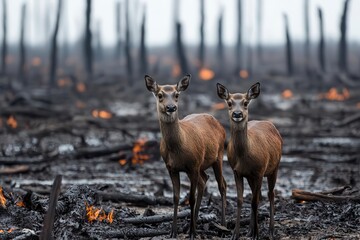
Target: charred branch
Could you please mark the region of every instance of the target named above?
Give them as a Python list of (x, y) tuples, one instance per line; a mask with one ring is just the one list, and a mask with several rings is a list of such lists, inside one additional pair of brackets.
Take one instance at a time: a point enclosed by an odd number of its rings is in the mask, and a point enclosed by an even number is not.
[(118, 202), (124, 202), (133, 204), (141, 206), (146, 206), (157, 205), (170, 206), (174, 205), (172, 199), (167, 198), (163, 197), (159, 197), (149, 196), (131, 193), (122, 193), (116, 192), (118, 193), (113, 193), (97, 192), (98, 196), (104, 200), (108, 200)]
[(291, 77), (294, 73), (293, 54), (292, 49), (292, 43), (290, 35), (289, 28), (288, 18), (287, 14), (284, 14), (285, 29), (286, 43), (286, 51), (285, 49), (286, 54), (287, 74)]
[(319, 27), (320, 38), (319, 41), (318, 54), (318, 58), (321, 69), (324, 73), (326, 70), (325, 51), (325, 45), (324, 34), (324, 30), (323, 15), (322, 10), (319, 6), (318, 8)]
[[(170, 221), (174, 220), (173, 219), (173, 214), (168, 214), (164, 215), (158, 215), (143, 217), (139, 217), (127, 218), (123, 219), (124, 224), (125, 223), (134, 224), (152, 224)], [(178, 213), (177, 218), (180, 219), (185, 218), (190, 216), (191, 212), (190, 210), (185, 210)]]
[(147, 50), (145, 40), (146, 42), (146, 8), (144, 8), (143, 16), (141, 26), (140, 52), (140, 61), (141, 71), (143, 74), (147, 73), (148, 69), (147, 56)]
[(330, 195), (329, 192), (324, 192), (326, 193), (321, 192), (317, 193), (309, 192), (303, 190), (297, 189), (293, 189), (292, 192), (292, 198), (298, 201), (314, 201), (333, 202), (342, 202), (353, 201), (359, 203), (360, 203), (360, 195), (352, 196), (354, 195), (348, 196), (344, 196)]

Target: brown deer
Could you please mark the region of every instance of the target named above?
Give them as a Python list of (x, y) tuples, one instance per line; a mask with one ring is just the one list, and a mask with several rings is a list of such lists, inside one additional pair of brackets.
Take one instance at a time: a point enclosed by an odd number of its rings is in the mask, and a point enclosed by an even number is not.
[(253, 84), (246, 93), (238, 93), (230, 94), (226, 87), (218, 83), (217, 86), (217, 93), (220, 98), (225, 100), (228, 106), (228, 111), (230, 119), (230, 130), (231, 134), (227, 149), (228, 160), (233, 170), (237, 189), (237, 212), (236, 225), (233, 234), (232, 239), (239, 239), (240, 216), (243, 200), (243, 193), (244, 187), (243, 178), (246, 178), (250, 186), (252, 193), (251, 213), (250, 230), (248, 235), (254, 239), (258, 237), (258, 207), (263, 177), (267, 177), (268, 183), (268, 196), (270, 203), (270, 224), (269, 229), (270, 237), (274, 238), (274, 190), (282, 149), (282, 139), (276, 127), (269, 121), (248, 121), (248, 107), (251, 101), (259, 96), (260, 92), (260, 83)]
[[(196, 228), (196, 222), (203, 194), (208, 177), (205, 172), (210, 166), (213, 168), (220, 193), (222, 201), (222, 210), (221, 223), (225, 225), (226, 183), (222, 174), (222, 164), (225, 138), (225, 131), (221, 124), (212, 116), (208, 114), (192, 114), (187, 116), (181, 120), (178, 119), (178, 102), (180, 93), (186, 90), (189, 84), (191, 76), (187, 75), (180, 80), (176, 85), (158, 85), (151, 76), (145, 75), (145, 81), (147, 89), (153, 93), (156, 98), (157, 110), (162, 137), (160, 145), (160, 152), (169, 173), (173, 186), (174, 214), (171, 233), (171, 237), (177, 237), (177, 215), (180, 190), (180, 183), (179, 172), (185, 172), (189, 178), (191, 183), (189, 200), (191, 209), (190, 226), (190, 239), (194, 239)], [(197, 189), (197, 195), (195, 201), (195, 195)]]

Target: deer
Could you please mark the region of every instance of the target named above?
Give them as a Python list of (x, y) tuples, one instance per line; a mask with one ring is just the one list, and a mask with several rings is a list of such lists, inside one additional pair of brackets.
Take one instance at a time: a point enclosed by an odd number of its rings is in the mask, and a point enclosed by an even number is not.
[[(196, 232), (196, 223), (202, 198), (207, 181), (209, 177), (204, 171), (212, 166), (221, 197), (222, 210), (221, 217), (221, 224), (225, 226), (226, 190), (226, 183), (222, 173), (223, 156), (226, 136), (223, 126), (211, 114), (191, 114), (180, 120), (178, 116), (178, 107), (179, 95), (188, 88), (191, 79), (191, 75), (187, 74), (175, 85), (158, 85), (154, 79), (149, 75), (145, 75), (145, 83), (148, 90), (153, 93), (156, 99), (157, 113), (160, 126), (160, 131), (162, 136), (160, 142), (160, 154), (164, 161), (172, 182), (173, 190), (173, 195), (174, 213), (170, 237), (177, 237), (177, 216), (180, 191), (180, 172), (185, 172), (190, 180), (190, 189), (189, 200), (191, 212), (190, 219), (190, 231), (189, 235), (190, 239), (194, 239)], [(195, 195), (197, 189), (197, 197)]]
[(270, 238), (274, 239), (274, 189), (276, 182), (279, 165), (282, 153), (282, 138), (279, 132), (273, 124), (269, 121), (248, 121), (248, 108), (251, 101), (259, 96), (260, 92), (260, 83), (258, 82), (251, 86), (246, 93), (230, 93), (226, 87), (217, 82), (217, 93), (219, 97), (225, 101), (228, 107), (228, 112), (230, 120), (230, 137), (227, 148), (228, 161), (233, 171), (234, 175), (237, 193), (237, 212), (235, 228), (232, 235), (232, 239), (239, 239), (240, 217), (243, 200), (244, 183), (243, 179), (246, 178), (252, 193), (250, 227), (247, 237), (252, 237), (252, 239), (258, 239), (259, 235), (258, 218), (258, 208), (261, 192), (262, 180), (266, 176), (268, 185), (268, 196), (270, 204), (270, 215), (269, 232)]

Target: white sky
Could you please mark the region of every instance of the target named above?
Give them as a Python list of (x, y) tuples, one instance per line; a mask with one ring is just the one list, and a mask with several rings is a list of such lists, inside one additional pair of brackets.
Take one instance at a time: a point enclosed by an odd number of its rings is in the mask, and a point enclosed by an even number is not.
[[(45, 44), (45, 26), (50, 23), (51, 32), (54, 24), (56, 0), (8, 0), (8, 33), (9, 41), (17, 43), (20, 30), (20, 9), (23, 2), (27, 2), (28, 28), (26, 34), (28, 42), (32, 44)], [(294, 40), (302, 41), (304, 37), (303, 0), (263, 0), (263, 25), (262, 38), (264, 44), (278, 44), (284, 42), (284, 30), (283, 13), (287, 13), (289, 17), (290, 31)], [(139, 30), (139, 22), (145, 3), (147, 14), (147, 45), (156, 46), (168, 44), (172, 41), (173, 27), (173, 0), (129, 0), (132, 9), (131, 13), (133, 20), (132, 28), (134, 40), (138, 38)], [(207, 45), (215, 45), (217, 40), (217, 20), (222, 6), (225, 14), (223, 30), (225, 44), (232, 45), (236, 42), (237, 15), (236, 8), (237, 0), (205, 0), (206, 13), (205, 40)], [(310, 0), (310, 32), (312, 41), (318, 41), (318, 26), (317, 7), (321, 6), (323, 10), (326, 38), (338, 41), (340, 19), (343, 9), (344, 0)], [(99, 21), (102, 27), (101, 33), (103, 43), (109, 47), (115, 44), (115, 2), (120, 1), (124, 10), (125, 0), (93, 0), (93, 26)], [(199, 25), (200, 19), (199, 10), (200, 0), (180, 0), (180, 19), (183, 24), (183, 36), (186, 44), (198, 44), (199, 38)], [(85, 0), (65, 0), (64, 13), (67, 19), (61, 23), (67, 22), (66, 32), (61, 26), (60, 41), (67, 35), (70, 41), (76, 41), (83, 32), (84, 22)], [(248, 43), (256, 44), (256, 10), (257, 0), (243, 0), (244, 40)], [(360, 30), (359, 26), (360, 20), (360, 0), (350, 0), (348, 20), (348, 37), (350, 41), (360, 42)], [(49, 16), (51, 21), (46, 21), (45, 14), (48, 4), (52, 9)], [(0, 30), (0, 38), (3, 34)]]

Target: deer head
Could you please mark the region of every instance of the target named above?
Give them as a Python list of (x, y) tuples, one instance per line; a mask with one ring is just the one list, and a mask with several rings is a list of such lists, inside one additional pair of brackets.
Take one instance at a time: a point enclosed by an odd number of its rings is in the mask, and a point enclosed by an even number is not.
[(218, 96), (222, 99), (224, 99), (228, 106), (228, 110), (230, 119), (236, 124), (245, 123), (248, 121), (248, 107), (252, 99), (254, 99), (258, 97), (260, 93), (260, 83), (258, 82), (250, 87), (246, 93), (235, 93), (231, 94), (226, 87), (219, 83), (217, 83), (217, 92)]
[(189, 74), (181, 79), (176, 85), (158, 85), (149, 75), (145, 75), (145, 83), (148, 90), (153, 93), (156, 99), (158, 116), (160, 121), (168, 123), (174, 122), (178, 117), (178, 101), (180, 93), (181, 92), (186, 90), (190, 82), (191, 75)]

